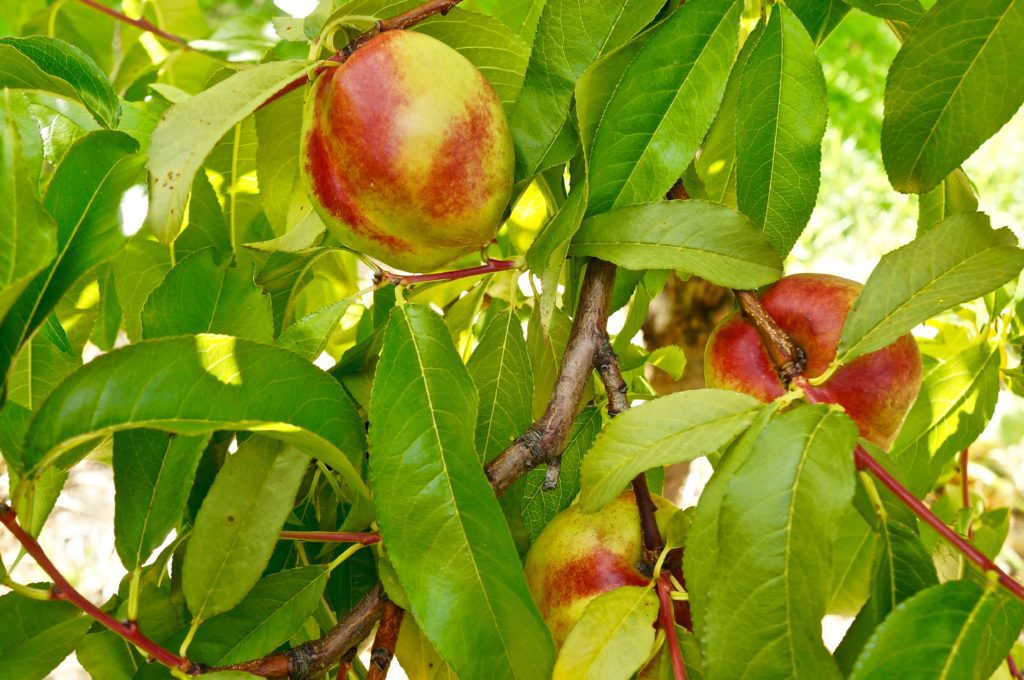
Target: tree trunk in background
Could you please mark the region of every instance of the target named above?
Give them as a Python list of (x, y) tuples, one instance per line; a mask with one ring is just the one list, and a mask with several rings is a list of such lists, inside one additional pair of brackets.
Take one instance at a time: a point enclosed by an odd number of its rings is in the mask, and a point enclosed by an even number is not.
[[(648, 351), (667, 345), (677, 345), (683, 349), (687, 360), (685, 370), (680, 380), (676, 381), (663, 371), (650, 368), (648, 376), (655, 389), (662, 395), (684, 390), (698, 389), (705, 386), (703, 354), (709, 335), (720, 320), (733, 310), (733, 299), (728, 290), (696, 277), (683, 281), (673, 273), (662, 291), (651, 303), (643, 329), (645, 344)], [(664, 496), (677, 499), (687, 475), (689, 464), (680, 464), (666, 469)]]

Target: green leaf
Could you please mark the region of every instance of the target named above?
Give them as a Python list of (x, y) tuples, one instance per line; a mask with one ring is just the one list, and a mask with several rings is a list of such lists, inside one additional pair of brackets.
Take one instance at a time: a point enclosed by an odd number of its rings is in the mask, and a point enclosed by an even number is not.
[(6, 207), (0, 213), (0, 321), (37, 272), (50, 263), (56, 254), (56, 226), (52, 217), (42, 206), (33, 181), (29, 163), (24, 154), (22, 141), (16, 118), (18, 113), (12, 104), (10, 93), (5, 92), (3, 114), (0, 119), (0, 204)]
[(620, 209), (586, 219), (574, 238), (569, 254), (576, 256), (588, 255), (605, 259), (632, 270), (655, 269), (676, 269), (695, 274), (721, 286), (746, 289), (759, 287), (775, 281), (781, 276), (782, 263), (779, 255), (746, 217), (727, 207), (707, 202), (692, 201), (664, 201)]
[(829, 614), (853, 617), (861, 609), (869, 597), (877, 543), (877, 536), (875, 531), (865, 520), (856, 507), (850, 507), (841, 522), (834, 555), (830, 595), (827, 610)]
[(871, 598), (860, 612), (835, 653), (836, 659), (844, 673), (848, 675), (854, 662), (872, 632), (898, 604), (920, 591), (938, 584), (935, 568), (931, 556), (922, 544), (912, 514), (908, 519), (904, 508), (902, 513), (880, 519), (878, 523), (879, 549), (873, 577)]
[(919, 0), (843, 0), (850, 6), (877, 17), (913, 24), (926, 13)]
[(587, 513), (596, 511), (615, 498), (635, 475), (651, 468), (690, 460), (710, 453), (725, 445), (749, 426), (764, 404), (747, 395), (725, 390), (703, 389), (675, 393), (646, 403), (621, 414), (609, 423), (599, 435), (581, 465), (581, 506)]
[(894, 188), (905, 193), (923, 193), (932, 189), (1005, 124), (1024, 102), (1024, 82), (1020, 77), (1024, 59), (1019, 48), (1024, 39), (1024, 3), (1020, 0), (973, 0), (969, 4), (952, 0), (940, 0), (914, 27), (894, 60), (887, 76), (881, 146), (885, 167)]
[(114, 433), (113, 462), (115, 497), (114, 529), (116, 549), (121, 560), (129, 572), (147, 562), (153, 550), (158, 547), (177, 524), (185, 507), (201, 455), (209, 439), (209, 435), (190, 436), (177, 436), (156, 430), (140, 429)]
[(920, 323), (941, 312), (990, 292), (1018, 276), (1024, 266), (1024, 252), (1016, 247), (1016, 238), (1009, 229), (993, 230), (983, 212), (952, 216), (908, 244), (883, 256), (847, 316), (838, 347), (836, 363), (841, 364), (888, 345)]
[(594, 439), (601, 430), (602, 422), (601, 412), (599, 408), (590, 407), (581, 412), (574, 422), (565, 446), (562, 452), (560, 474), (555, 488), (547, 491), (543, 490), (546, 474), (546, 466), (539, 466), (526, 474), (521, 506), (521, 513), (530, 541), (534, 541), (546, 525), (560, 512), (569, 507), (579, 492), (579, 468), (582, 458), (590, 448)]
[(309, 460), (306, 454), (286, 444), (259, 437), (252, 437), (239, 447), (238, 452), (229, 457), (218, 474), (198, 513), (184, 556), (182, 588), (189, 609), (196, 620), (203, 621), (235, 607), (258, 581), (268, 562), (278, 539), (278, 535), (292, 507)]
[(41, 680), (67, 656), (72, 652), (88, 631), (92, 621), (72, 605), (64, 602), (34, 600), (12, 592), (0, 597), (0, 621), (4, 621), (4, 633), (0, 640), (0, 656), (3, 660), (2, 676), (14, 680)]
[(80, 101), (87, 107), (97, 122), (109, 128), (116, 127), (121, 111), (119, 101), (106, 76), (91, 58), (78, 47), (62, 40), (38, 36), (0, 38), (0, 88), (26, 89), (39, 90)]
[(403, 620), (395, 650), (395, 656), (410, 680), (458, 680), (457, 676), (439, 655), (411, 616), (406, 616)]
[(659, 199), (676, 181), (691, 161), (718, 109), (737, 47), (740, 5), (736, 0), (690, 0), (659, 26), (635, 56), (618, 81), (597, 126), (590, 158), (590, 214)]
[(100, 349), (106, 352), (113, 349), (118, 337), (121, 326), (122, 312), (116, 289), (116, 279), (112, 266), (108, 263), (101, 266), (97, 273), (97, 282), (99, 289), (99, 314), (93, 331), (90, 338)]
[[(776, 418), (762, 431), (752, 452), (742, 466), (733, 474), (721, 502), (718, 538), (720, 544), (715, 574), (708, 597), (705, 637), (706, 676), (711, 679), (746, 677), (839, 678), (838, 668), (821, 640), (821, 624), (829, 595), (832, 555), (841, 520), (851, 503), (854, 487), (853, 447), (857, 438), (857, 428), (847, 416), (827, 406), (801, 406)], [(757, 611), (757, 625), (753, 627), (746, 612)]]
[(305, 89), (300, 89), (274, 100), (254, 113), (258, 141), (256, 157), (260, 196), (263, 208), (269, 222), (277, 234), (284, 234), (289, 225), (289, 211), (295, 195), (306, 196), (300, 174), (300, 137)]
[(273, 322), (270, 298), (253, 282), (253, 270), (251, 265), (228, 266), (228, 261), (220, 265), (213, 249), (204, 249), (181, 260), (150, 294), (141, 312), (143, 338), (147, 339), (177, 335), (205, 333), (218, 333), (268, 343), (273, 341)]
[(999, 393), (999, 352), (997, 346), (983, 342), (956, 353), (927, 372), (920, 391), (892, 448), (892, 455), (903, 472), (903, 479), (910, 490), (920, 498), (927, 493), (941, 474), (944, 466), (955, 454), (972, 443), (979, 437), (994, 413)]
[[(297, 445), (340, 472), (353, 501), (363, 501), (346, 521), (348, 529), (362, 529), (368, 522), (368, 490), (358, 474), (365, 449), (364, 427), (349, 396), (333, 378), (289, 351), (229, 336), (201, 335), (154, 340), (131, 345), (99, 357), (74, 373), (53, 392), (35, 416), (26, 438), (25, 465), (36, 474), (73, 446), (119, 430), (148, 427), (192, 435), (223, 429), (250, 429)], [(118, 400), (103, 399), (105, 394), (118, 394)]]
[(510, 120), (517, 158), (517, 177), (528, 177), (543, 169), (545, 159), (556, 143), (567, 119), (576, 82), (593, 60), (623, 44), (652, 20), (664, 4), (664, 0), (592, 0), (584, 3), (573, 0), (547, 0), (542, 13), (524, 82)]
[(37, 409), (62, 380), (83, 364), (80, 355), (69, 354), (59, 348), (47, 337), (43, 333), (39, 333), (24, 345), (16, 358), (10, 374), (8, 386), (8, 396), (10, 400), (32, 410)]
[(487, 78), (505, 107), (506, 112), (511, 112), (522, 85), (531, 51), (524, 41), (502, 22), (490, 16), (455, 8), (444, 16), (431, 19), (417, 25), (414, 30), (427, 34), (445, 43), (462, 54)]
[(506, 311), (494, 317), (487, 325), (467, 366), (480, 397), (480, 409), (476, 424), (476, 450), (482, 461), (487, 462), (499, 454), (529, 427), (532, 421), (533, 373), (520, 321), (514, 311)]
[(57, 223), (57, 257), (29, 283), (0, 324), (0, 382), (6, 377), (17, 350), (43, 323), (67, 290), (83, 275), (115, 254), (126, 242), (120, 228), (120, 201), (125, 191), (139, 179), (142, 158), (133, 154), (138, 145), (131, 137), (115, 131), (98, 131), (85, 135), (70, 148), (51, 180), (43, 203)]
[(141, 311), (149, 295), (161, 282), (166, 274), (172, 267), (168, 248), (150, 239), (138, 235), (129, 241), (127, 245), (111, 262), (117, 296), (122, 308), (122, 321), (125, 332), (130, 341), (137, 342), (142, 339), (141, 318)]
[(719, 548), (719, 522), (723, 499), (733, 476), (753, 453), (760, 435), (780, 408), (778, 401), (761, 409), (748, 429), (724, 452), (715, 472), (700, 496), (687, 535), (684, 557), (684, 570), (690, 602), (695, 635), (703, 641), (708, 605), (708, 595), (714, 582), (718, 578), (717, 567)]
[(821, 146), (827, 119), (826, 83), (811, 38), (798, 19), (783, 5), (776, 5), (765, 28), (748, 38), (755, 41), (742, 76), (738, 98), (736, 126), (737, 166), (737, 196), (739, 208), (764, 230), (770, 242), (783, 255), (788, 254), (806, 225), (816, 202), (820, 180)]
[(849, 11), (851, 5), (843, 0), (788, 0), (786, 6), (801, 20), (816, 46), (820, 46), (831, 33), (839, 24)]
[(189, 99), (170, 108), (152, 134), (148, 164), (150, 179), (148, 224), (159, 240), (166, 244), (174, 240), (180, 229), (186, 202), (193, 179), (205, 159), (224, 135), (253, 112), (270, 97), (290, 82), (302, 76), (310, 66), (309, 62), (293, 60), (264, 63), (238, 72)]
[(726, 205), (733, 208), (737, 208), (736, 189), (736, 125), (737, 107), (743, 73), (751, 52), (757, 42), (757, 33), (748, 37), (740, 50), (732, 67), (718, 112), (701, 147), (701, 153), (694, 165), (709, 200)]
[(290, 350), (311, 361), (318, 357), (324, 349), (333, 331), (351, 304), (354, 298), (348, 297), (330, 304), (299, 319), (285, 330), (276, 341), (277, 345)]
[(572, 187), (569, 195), (556, 214), (540, 231), (527, 252), (526, 261), (530, 271), (541, 279), (541, 294), (539, 299), (540, 319), (543, 328), (550, 328), (557, 299), (557, 289), (570, 244), (582, 221), (587, 206), (588, 186), (585, 180)]
[(1006, 657), (1024, 624), (1024, 606), (993, 583), (984, 589), (970, 581), (952, 581), (923, 591), (901, 604), (875, 631), (858, 660), (850, 680), (880, 679), (897, 677), (913, 679), (989, 678)]
[(958, 213), (973, 213), (979, 210), (978, 199), (974, 192), (970, 180), (962, 169), (958, 168), (945, 178), (935, 189), (919, 196), (918, 234), (923, 233), (936, 225), (946, 218)]
[(587, 604), (582, 616), (569, 633), (560, 650), (551, 680), (629, 680), (651, 655), (655, 639), (654, 623), (657, 619), (659, 607), (658, 597), (650, 587), (624, 586), (602, 594)]
[(138, 663), (128, 643), (121, 637), (109, 630), (103, 630), (102, 632), (87, 634), (75, 650), (77, 660), (92, 678), (104, 678), (104, 680), (131, 680), (139, 670)]
[(296, 568), (272, 574), (261, 579), (238, 605), (232, 609), (205, 622), (199, 629), (189, 651), (191, 658), (213, 665), (223, 665), (236, 663), (266, 655), (293, 637), (312, 614), (323, 593), (330, 571), (324, 566), (317, 565)]
[(387, 327), (370, 403), (370, 478), (376, 501), (378, 521), (394, 568), (410, 601), (412, 614), (443, 658), (463, 678), (548, 678), (554, 655), (549, 633), (528, 593), (520, 562), (502, 513), (480, 465), (473, 441), (479, 400), (468, 372), (461, 362), (442, 319), (425, 307), (407, 304), (394, 310)]
[(542, 10), (545, 4), (545, 0), (465, 0), (461, 5), (466, 9), (483, 12), (492, 16), (501, 21), (514, 31), (528, 46), (532, 44)]

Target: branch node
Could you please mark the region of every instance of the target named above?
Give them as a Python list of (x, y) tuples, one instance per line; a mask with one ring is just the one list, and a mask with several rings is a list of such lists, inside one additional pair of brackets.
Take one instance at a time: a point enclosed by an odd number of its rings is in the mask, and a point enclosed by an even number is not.
[(561, 455), (548, 458), (547, 464), (547, 468), (544, 481), (542, 487), (542, 491), (550, 491), (556, 488), (560, 477)]

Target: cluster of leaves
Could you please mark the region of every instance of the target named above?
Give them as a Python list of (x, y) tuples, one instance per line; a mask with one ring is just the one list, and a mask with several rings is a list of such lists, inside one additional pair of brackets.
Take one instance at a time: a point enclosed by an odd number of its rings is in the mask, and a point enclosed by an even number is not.
[[(763, 404), (743, 395), (708, 388), (659, 398), (644, 378), (648, 365), (679, 372), (683, 358), (677, 347), (648, 353), (632, 343), (653, 297), (673, 270), (731, 288), (754, 289), (776, 281), (817, 200), (828, 91), (816, 50), (849, 11), (863, 12), (888, 23), (904, 43), (888, 74), (880, 147), (894, 189), (921, 194), (918, 237), (880, 260), (844, 327), (836, 367), (879, 348), (922, 323), (932, 324), (923, 388), (891, 452), (870, 449), (915, 495), (926, 496), (992, 416), (1001, 379), (1024, 383), (1012, 362), (1024, 331), (1024, 305), (1016, 288), (1024, 257), (1008, 229), (992, 229), (959, 165), (1010, 118), (1024, 100), (1022, 0), (940, 0), (927, 13), (917, 0), (791, 0), (771, 6), (734, 0), (473, 0), (413, 27), (459, 50), (489, 78), (508, 112), (517, 152), (516, 202), (491, 254), (524, 259), (536, 288), (524, 298), (515, 272), (413, 287), (371, 286), (358, 258), (331, 238), (309, 205), (298, 169), (304, 87), (270, 98), (315, 69), (331, 44), (418, 4), (417, 0), (324, 0), (307, 18), (274, 17), (271, 39), (260, 15), (240, 13), (214, 27), (191, 0), (123, 1), (120, 10), (191, 42), (167, 43), (78, 2), (23, 3), (4, 20), (0, 41), (0, 374), (4, 388), (0, 445), (21, 523), (38, 534), (72, 466), (87, 457), (110, 460), (114, 471), (116, 548), (127, 575), (105, 610), (138, 623), (145, 636), (207, 664), (232, 664), (322, 635), (377, 582), (408, 612), (396, 653), (411, 677), (544, 678), (587, 657), (590, 677), (630, 678), (651, 658), (653, 677), (672, 677), (662, 636), (653, 636), (650, 590), (626, 591), (598, 599), (584, 618), (591, 645), (565, 645), (558, 658), (522, 576), (521, 556), (552, 516), (575, 500), (598, 511), (637, 475), (707, 454), (719, 469), (674, 545), (682, 545), (695, 634), (681, 638), (691, 677), (986, 677), (998, 668), (1024, 624), (1024, 607), (967, 563), (933, 562), (943, 548), (898, 501), (855, 474), (852, 453), (858, 434), (848, 417), (827, 406)], [(619, 265), (611, 303), (626, 319), (614, 342), (632, 397), (649, 402), (608, 422), (601, 383), (591, 384), (568, 441), (557, 488), (543, 493), (544, 469), (533, 470), (497, 500), (482, 470), (544, 411), (555, 382), (585, 266), (591, 256)], [(22, 590), (0, 598), (3, 664), (19, 678), (41, 678), (72, 650), (95, 678), (168, 677), (116, 635), (94, 626), (67, 603), (32, 600)], [(993, 556), (1007, 534), (1007, 513), (947, 506), (945, 516)], [(364, 551), (279, 540), (280, 531), (356, 531), (378, 527), (384, 541)], [(835, 655), (821, 643), (821, 618), (829, 611), (858, 615)], [(692, 201), (662, 200), (681, 176)], [(135, 215), (148, 197), (145, 225)]]

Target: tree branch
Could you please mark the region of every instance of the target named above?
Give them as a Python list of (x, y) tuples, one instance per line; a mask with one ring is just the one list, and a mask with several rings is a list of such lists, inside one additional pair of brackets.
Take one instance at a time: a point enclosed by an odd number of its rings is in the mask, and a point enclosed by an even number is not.
[[(858, 443), (854, 450), (855, 463), (858, 469), (869, 472), (884, 485), (921, 520), (930, 525), (957, 550), (981, 569), (995, 573), (999, 582), (1014, 595), (1024, 602), (1024, 587), (969, 542), (954, 531), (896, 479)], [(757, 297), (750, 293), (740, 292), (743, 296), (742, 307), (758, 331), (773, 363), (781, 376), (793, 366), (792, 353), (788, 370), (784, 361), (788, 353), (797, 346), (769, 315)], [(811, 403), (822, 403), (814, 395), (801, 369), (788, 373), (790, 378), (788, 384), (804, 390), (805, 399)]]
[(374, 625), (382, 616), (388, 602), (382, 586), (379, 582), (338, 624), (322, 637), (305, 643), (282, 653), (274, 654), (256, 660), (210, 669), (214, 671), (227, 670), (239, 670), (267, 678), (288, 678), (299, 680), (318, 676), (327, 670), (366, 637)]
[(129, 17), (94, 0), (78, 0), (78, 2), (107, 15), (122, 23), (128, 24), (147, 32), (151, 33), (163, 39), (177, 44), (187, 50), (194, 50), (189, 45), (187, 40), (179, 36), (167, 32), (143, 18), (135, 19)]
[(0, 503), (0, 520), (21, 544), (24, 549), (53, 581), (49, 597), (54, 600), (62, 600), (70, 603), (160, 663), (193, 675), (201, 672), (201, 668), (182, 657), (173, 653), (154, 642), (141, 633), (136, 621), (118, 621), (83, 596), (72, 586), (51, 561), (37, 541), (19, 525), (15, 511), (5, 503)]
[(527, 429), (525, 433), (487, 465), (486, 473), (497, 496), (505, 492), (516, 480), (538, 464), (546, 463), (549, 469), (543, 488), (550, 490), (557, 482), (562, 450), (579, 406), (587, 380), (591, 373), (607, 320), (607, 313), (615, 272), (615, 265), (599, 260), (590, 260), (584, 279), (570, 336), (550, 400), (542, 417)]
[(387, 602), (384, 608), (383, 615), (371, 648), (371, 655), (367, 680), (385, 680), (391, 662), (394, 656), (404, 614), (404, 610), (391, 602)]
[(377, 35), (385, 31), (406, 29), (436, 14), (444, 15), (462, 0), (431, 0), (406, 12), (377, 22), (374, 28), (356, 37), (342, 50), (342, 54), (346, 57)]

